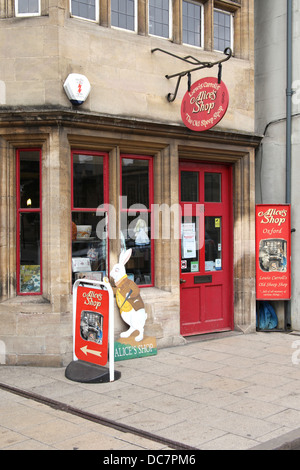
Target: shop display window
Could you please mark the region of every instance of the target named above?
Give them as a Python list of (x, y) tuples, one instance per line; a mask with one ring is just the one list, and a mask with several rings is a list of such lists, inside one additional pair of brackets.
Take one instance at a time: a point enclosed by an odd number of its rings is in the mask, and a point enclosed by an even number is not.
[(17, 150), (17, 293), (20, 295), (37, 294), (41, 294), (42, 290), (41, 255), (41, 225), (42, 221), (41, 204), (41, 153), (40, 149), (26, 150)]
[(90, 152), (72, 151), (72, 282), (78, 279), (86, 278), (96, 280), (102, 280), (104, 276), (108, 274), (107, 256), (108, 250), (108, 239), (107, 235), (108, 219), (107, 207), (108, 199), (108, 156), (105, 154)]
[(152, 158), (148, 157), (127, 155), (122, 155), (121, 160), (121, 250), (132, 248), (132, 255), (126, 266), (126, 270), (128, 277), (135, 281), (137, 285), (149, 286), (153, 285), (153, 237), (150, 235), (153, 230), (152, 212), (151, 210), (153, 202), (153, 171)]

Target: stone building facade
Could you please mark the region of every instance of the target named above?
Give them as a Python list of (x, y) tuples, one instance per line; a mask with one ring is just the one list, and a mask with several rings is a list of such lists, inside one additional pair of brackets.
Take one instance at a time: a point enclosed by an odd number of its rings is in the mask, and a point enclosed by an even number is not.
[[(84, 258), (97, 265), (93, 270), (106, 275), (117, 261), (122, 244), (133, 247), (133, 256), (126, 269), (139, 284), (148, 316), (145, 333), (157, 337), (158, 348), (183, 343), (187, 335), (236, 329), (245, 333), (255, 331), (255, 150), (261, 139), (254, 133), (254, 0), (161, 1), (141, 0), (122, 2), (129, 8), (123, 13), (121, 2), (97, 0), (91, 9), (82, 8), (76, 0), (37, 0), (33, 11), (26, 0), (0, 0), (0, 326), (0, 340), (5, 347), (6, 364), (66, 365), (72, 359), (72, 285), (78, 271), (71, 265), (75, 257)], [(216, 62), (225, 56), (220, 49), (224, 44), (233, 49), (233, 57), (223, 64), (222, 77), (228, 88), (230, 101), (227, 113), (215, 128), (201, 132), (191, 131), (182, 123), (180, 108), (182, 99), (187, 90), (186, 79), (182, 80), (175, 101), (169, 102), (165, 97), (175, 89), (176, 80), (165, 77), (192, 67), (168, 53), (181, 57), (192, 56), (203, 62)], [(183, 254), (183, 238), (176, 236), (180, 222), (180, 208), (196, 199), (181, 196), (192, 190), (195, 174), (199, 185), (205, 177), (205, 188), (214, 196), (220, 192), (220, 200), (198, 200), (205, 209), (205, 221), (193, 213), (190, 217), (191, 229), (203, 243), (192, 260)], [(66, 78), (73, 73), (84, 75), (90, 81), (91, 91), (85, 102), (79, 106), (71, 104), (63, 88)], [(138, 247), (137, 239), (129, 241), (129, 231), (143, 213), (147, 215), (148, 246)], [(72, 236), (72, 223), (92, 226), (88, 242)], [(99, 221), (115, 223), (115, 235), (99, 241)], [(192, 74), (192, 81), (218, 75), (218, 68), (198, 70)], [(120, 195), (144, 206), (139, 212), (123, 208)], [(155, 206), (172, 208), (168, 218), (152, 213)], [(115, 315), (116, 336), (125, 328), (116, 308)], [(200, 34), (191, 19), (195, 11), (199, 14)], [(208, 309), (207, 326), (200, 326), (204, 309)], [(195, 302), (201, 303), (196, 319), (191, 314)], [(210, 239), (199, 222), (204, 222), (206, 232), (211, 224), (213, 234)], [(225, 322), (221, 306), (223, 299), (226, 304)], [(217, 254), (208, 254), (210, 243)], [(128, 222), (122, 223), (122, 213), (127, 216)], [(28, 195), (31, 189), (38, 202)], [(159, 29), (162, 21), (168, 29)]]

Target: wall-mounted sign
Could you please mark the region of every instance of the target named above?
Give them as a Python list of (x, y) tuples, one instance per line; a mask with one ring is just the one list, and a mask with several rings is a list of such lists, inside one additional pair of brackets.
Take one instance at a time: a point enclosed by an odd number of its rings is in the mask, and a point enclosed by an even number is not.
[(256, 206), (256, 292), (257, 300), (289, 300), (291, 297), (291, 228), (290, 205), (271, 205), (264, 204)]
[(91, 88), (89, 81), (85, 76), (80, 74), (72, 73), (67, 78), (63, 86), (68, 98), (71, 102), (73, 104), (78, 106), (84, 103), (88, 96), (90, 92)]
[(202, 131), (209, 130), (221, 121), (227, 111), (229, 103), (229, 94), (226, 86), (222, 81), (218, 84), (218, 78), (210, 77), (199, 80), (192, 85), (190, 91), (186, 93), (183, 99), (181, 107), (181, 114), (184, 124), (190, 129), (196, 131)]

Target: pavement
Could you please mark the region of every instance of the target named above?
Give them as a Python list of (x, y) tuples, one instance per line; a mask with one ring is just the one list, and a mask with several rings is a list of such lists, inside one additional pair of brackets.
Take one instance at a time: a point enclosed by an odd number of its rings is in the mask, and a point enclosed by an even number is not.
[[(71, 381), (65, 377), (65, 368), (50, 368), (0, 365), (0, 383), (62, 403), (70, 407), (128, 426), (201, 450), (290, 450), (298, 448), (300, 441), (300, 336), (296, 333), (272, 332), (258, 332), (247, 335), (233, 333), (212, 335), (190, 340), (184, 345), (159, 350), (156, 356), (117, 362), (114, 369), (121, 372), (121, 378), (111, 383), (86, 384)], [(165, 443), (103, 425), (68, 412), (68, 408), (58, 409), (4, 389), (0, 387), (0, 450), (40, 450), (44, 449), (63, 450), (107, 450), (124, 451), (143, 450), (168, 451), (172, 448)]]

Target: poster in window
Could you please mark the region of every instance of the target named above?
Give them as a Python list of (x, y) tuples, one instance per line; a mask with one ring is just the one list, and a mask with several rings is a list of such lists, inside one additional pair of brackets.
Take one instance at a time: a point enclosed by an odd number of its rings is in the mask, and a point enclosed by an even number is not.
[(39, 293), (41, 289), (41, 284), (40, 265), (20, 265), (20, 293)]
[(290, 205), (271, 205), (264, 204), (256, 206), (256, 292), (257, 300), (290, 300), (291, 296), (291, 232)]

